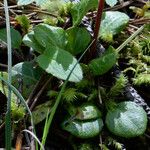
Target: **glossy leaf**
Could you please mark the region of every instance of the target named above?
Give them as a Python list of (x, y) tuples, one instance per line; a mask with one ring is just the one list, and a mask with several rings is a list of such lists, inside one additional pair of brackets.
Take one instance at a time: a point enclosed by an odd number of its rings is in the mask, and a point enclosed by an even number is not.
[(67, 43), (67, 39), (65, 31), (61, 28), (60, 27), (56, 27), (50, 26), (46, 24), (40, 24), (35, 27), (34, 31), (31, 32), (25, 35), (23, 39), (24, 44), (28, 46), (33, 48), (35, 50), (40, 53), (43, 53), (46, 47), (51, 45), (54, 46), (58, 47), (62, 49), (64, 49)]
[(82, 106), (77, 108), (77, 110), (76, 114), (77, 112), (76, 119), (81, 120), (85, 120), (96, 119), (100, 117), (101, 117), (101, 113), (97, 108), (96, 106), (87, 104), (86, 104), (82, 105)]
[(39, 24), (41, 25), (37, 25), (34, 30), (34, 36), (37, 41), (44, 47), (46, 48), (47, 46), (51, 46), (60, 47), (58, 48), (64, 49), (66, 44), (67, 44), (67, 39), (65, 31), (61, 28), (60, 27), (56, 27), (45, 24)]
[(106, 3), (110, 6), (112, 7), (117, 4), (118, 0), (106, 0)]
[(108, 111), (106, 118), (106, 124), (109, 130), (114, 134), (121, 137), (129, 138), (138, 136), (142, 135), (145, 131), (147, 126), (147, 115), (143, 108), (139, 106), (133, 102), (121, 102), (113, 109)]
[[(61, 28), (59, 27), (55, 27), (45, 24), (41, 24), (37, 26), (36, 26), (33, 33), (28, 34), (24, 39), (24, 43), (25, 41), (26, 45), (33, 47), (34, 49), (38, 49), (39, 52), (41, 52), (43, 53), (37, 58), (37, 62), (38, 62), (40, 67), (42, 68), (47, 72), (60, 79), (66, 80), (70, 72), (73, 68), (74, 66), (77, 62), (77, 60), (66, 50), (67, 38), (66, 32)], [(83, 77), (81, 68), (79, 64), (78, 63), (71, 75), (69, 81), (75, 82), (79, 82), (82, 78)], [(44, 52), (42, 52), (42, 48), (43, 47)], [(42, 45), (42, 47), (41, 47), (40, 45)]]
[(101, 75), (109, 71), (115, 64), (117, 60), (117, 53), (113, 47), (109, 47), (105, 53), (99, 58), (94, 59), (90, 62), (89, 66), (94, 75)]
[(32, 3), (33, 2), (35, 1), (33, 0), (18, 0), (17, 5), (27, 5)]
[(90, 39), (90, 34), (88, 32), (85, 28), (73, 27), (74, 28), (70, 28), (66, 30), (66, 32), (68, 36), (67, 50), (71, 53), (75, 55), (76, 55), (84, 51), (87, 47), (89, 43), (91, 38)]
[[(60, 49), (59, 48), (54, 46), (51, 46), (47, 48), (44, 53), (37, 58), (37, 62), (38, 62), (40, 67), (41, 67), (47, 72), (60, 79), (66, 80), (67, 78), (67, 77), (74, 66), (77, 62), (77, 60), (68, 52), (64, 50)], [(79, 64), (78, 63), (71, 75), (69, 79), (69, 81), (76, 82), (80, 82), (78, 81), (82, 80), (83, 76), (81, 68)]]
[(103, 18), (101, 23), (101, 27), (99, 33), (99, 38), (100, 36), (103, 40), (107, 41), (111, 41), (113, 40), (113, 36), (121, 32), (125, 27), (129, 21), (129, 17), (124, 13), (116, 11), (108, 11), (103, 14)]
[(39, 53), (40, 53), (44, 52), (45, 48), (36, 40), (34, 33), (34, 31), (33, 31), (29, 33), (24, 36), (23, 41), (26, 46), (31, 47), (31, 48)]
[[(18, 48), (18, 50), (20, 46), (22, 41), (22, 38), (19, 32), (16, 30), (12, 28), (10, 28), (12, 44), (12, 48)], [(7, 35), (6, 30), (7, 29), (3, 28), (1, 29), (0, 30), (0, 41), (4, 41), (2, 42), (7, 43)]]
[(43, 70), (38, 66), (32, 62), (22, 62), (20, 63), (19, 63), (12, 67), (12, 74), (13, 84), (17, 89), (19, 86), (21, 81), (22, 83), (22, 95), (26, 98), (28, 98), (29, 95), (34, 88), (35, 85), (38, 81), (43, 73)]
[(36, 2), (37, 5), (41, 5), (49, 0), (18, 0), (18, 3), (16, 4), (21, 5), (26, 5), (30, 4), (34, 2)]
[(31, 85), (33, 83), (37, 82), (39, 79), (43, 71), (38, 67), (35, 67), (34, 63), (28, 62), (23, 62), (19, 63), (12, 67), (12, 77), (17, 77), (15, 78), (19, 77), (23, 79), (23, 80), (26, 84), (30, 84)]
[[(101, 118), (101, 113), (96, 106), (86, 103), (81, 106), (76, 108), (72, 107), (69, 109), (69, 113), (71, 117), (70, 118), (65, 120), (62, 126), (64, 130), (68, 131), (69, 132), (73, 135), (80, 138), (90, 138), (94, 137), (99, 134), (102, 129), (103, 125), (103, 122)], [(72, 120), (72, 115), (74, 118), (74, 120)]]
[(71, 13), (73, 21), (73, 25), (76, 26), (81, 23), (82, 18), (85, 16), (88, 11), (92, 9), (97, 7), (98, 3), (98, 0), (83, 0), (79, 2), (74, 4), (74, 5), (71, 9)]
[(63, 129), (69, 132), (73, 135), (80, 138), (87, 139), (85, 138), (90, 138), (94, 137), (98, 135), (102, 129), (103, 125), (103, 123), (102, 119), (98, 119), (96, 120), (87, 122), (73, 121), (63, 126)]

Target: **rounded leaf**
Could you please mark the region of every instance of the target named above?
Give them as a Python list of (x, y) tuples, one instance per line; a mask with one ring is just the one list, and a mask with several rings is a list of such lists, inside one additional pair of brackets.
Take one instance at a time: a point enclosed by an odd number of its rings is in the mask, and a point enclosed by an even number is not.
[(43, 121), (47, 116), (50, 112), (52, 107), (52, 101), (47, 101), (49, 102), (46, 102), (35, 107), (32, 113), (33, 117), (34, 124), (37, 124)]
[(110, 43), (113, 39), (113, 36), (121, 32), (125, 27), (129, 21), (129, 17), (124, 13), (116, 11), (108, 11), (104, 13), (102, 22), (101, 23), (101, 27), (99, 32), (99, 36), (104, 40), (106, 41), (110, 41)]
[[(39, 64), (39, 66), (47, 72), (60, 79), (66, 80), (71, 71), (72, 73), (70, 76), (69, 81), (76, 82), (78, 82), (82, 80), (83, 76), (82, 70), (79, 63), (77, 63), (77, 61), (75, 57), (74, 57), (68, 52), (64, 50), (54, 46), (50, 46), (52, 47), (48, 47), (42, 55), (38, 56), (37, 61)], [(72, 70), (74, 68), (74, 70), (73, 71)]]
[(101, 113), (97, 108), (96, 106), (87, 104), (82, 105), (81, 107), (77, 108), (77, 114), (76, 119), (81, 120), (85, 120), (96, 119), (100, 117), (101, 117)]
[(118, 0), (106, 0), (106, 3), (110, 6), (112, 7), (117, 4)]
[(63, 129), (69, 132), (73, 135), (80, 138), (87, 139), (85, 138), (90, 138), (94, 137), (98, 135), (102, 129), (103, 125), (103, 123), (102, 119), (98, 119), (94, 121), (85, 122), (81, 122), (76, 120), (72, 122), (70, 122), (63, 126)]
[(109, 110), (106, 116), (106, 124), (109, 130), (114, 134), (121, 137), (129, 138), (138, 136), (142, 135), (145, 131), (147, 126), (147, 115), (143, 108), (137, 105), (136, 103), (132, 102), (120, 102), (115, 109), (111, 110)]
[[(11, 27), (10, 29), (11, 35), (11, 40), (12, 48), (20, 49), (19, 48), (21, 44), (22, 40), (22, 39), (21, 35), (18, 31)], [(7, 43), (7, 33), (6, 28), (1, 28), (0, 31), (0, 41), (4, 41), (2, 42)]]
[(67, 47), (66, 47), (69, 52), (74, 55), (76, 55), (84, 51), (87, 47), (91, 39), (90, 36), (89, 32), (84, 28), (82, 27), (78, 28), (80, 27), (74, 27), (70, 28), (66, 30), (68, 39)]
[(89, 66), (93, 74), (97, 76), (98, 75), (102, 75), (109, 71), (115, 64), (117, 60), (118, 55), (116, 51), (113, 47), (110, 46), (104, 54), (100, 57), (92, 60), (89, 64)]

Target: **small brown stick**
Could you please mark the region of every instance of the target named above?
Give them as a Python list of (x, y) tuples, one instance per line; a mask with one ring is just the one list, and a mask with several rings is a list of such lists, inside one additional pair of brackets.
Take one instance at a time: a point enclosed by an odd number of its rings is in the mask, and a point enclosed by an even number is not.
[[(17, 14), (12, 10), (13, 9), (8, 8), (11, 13), (15, 15)], [(4, 4), (0, 2), (0, 3), (3, 7), (0, 7), (1, 9), (5, 9), (4, 8)]]
[[(127, 28), (128, 32), (130, 32), (130, 34), (132, 34), (136, 31), (134, 31), (129, 28)], [(145, 39), (146, 41), (147, 38), (141, 35), (139, 35), (139, 37)]]
[(3, 67), (8, 68), (8, 65), (0, 63), (0, 67)]
[[(12, 5), (14, 6), (8, 6), (9, 9), (18, 8), (20, 6), (16, 5)], [(0, 7), (1, 10), (5, 9), (3, 8), (5, 7)], [(1, 3), (1, 5), (2, 5), (2, 4)]]
[(138, 19), (132, 19), (134, 20), (130, 19), (130, 23), (134, 24), (135, 25), (141, 25), (150, 23), (150, 19), (148, 18), (142, 18)]
[[(45, 21), (41, 20), (31, 20), (30, 23), (33, 24), (43, 23)], [(11, 21), (11, 24), (14, 25), (18, 22), (16, 21)]]
[(36, 12), (32, 12), (32, 13), (26, 15), (27, 17), (31, 17), (37, 15), (37, 13)]
[(128, 26), (137, 30), (139, 28), (133, 25), (129, 24)]
[(42, 13), (43, 14), (52, 16), (52, 17), (56, 18), (59, 17), (49, 12), (42, 10), (34, 9), (36, 10), (24, 10), (24, 12), (33, 12)]
[(20, 132), (17, 137), (16, 144), (15, 148), (16, 147), (15, 149), (17, 150), (21, 150), (22, 148), (22, 142), (23, 136)]
[(135, 0), (141, 3), (145, 4), (147, 2), (144, 0)]
[(0, 130), (5, 126), (5, 122), (3, 122), (0, 126)]
[(33, 102), (30, 107), (31, 112), (32, 111), (38, 99), (41, 95), (42, 93), (45, 89), (51, 80), (53, 78), (49, 78), (46, 82), (42, 87), (38, 93), (35, 97)]
[[(131, 24), (129, 24), (129, 28), (130, 27), (137, 30), (139, 28)], [(147, 31), (148, 34), (150, 34), (150, 32)]]
[(27, 103), (29, 107), (32, 102), (33, 97), (35, 94), (41, 83), (42, 82), (45, 75), (45, 72), (40, 78), (34, 87), (34, 88), (30, 95), (29, 94), (29, 99), (28, 97), (27, 102)]

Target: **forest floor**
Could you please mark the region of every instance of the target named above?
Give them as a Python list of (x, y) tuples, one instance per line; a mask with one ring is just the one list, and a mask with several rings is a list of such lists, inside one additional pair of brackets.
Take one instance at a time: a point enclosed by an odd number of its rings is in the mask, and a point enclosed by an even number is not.
[[(105, 3), (103, 12), (115, 11), (124, 13), (130, 18), (125, 28), (115, 35), (109, 35), (105, 37), (100, 37), (96, 44), (96, 54), (87, 53), (81, 61), (81, 66), (83, 66), (84, 74), (86, 78), (85, 82), (74, 83), (70, 82), (67, 85), (66, 89), (62, 95), (63, 102), (60, 103), (56, 112), (52, 118), (53, 120), (47, 136), (45, 149), (50, 150), (69, 150), (73, 149), (82, 150), (96, 150), (100, 149), (107, 150), (150, 150), (150, 66), (150, 3), (145, 0), (118, 0), (117, 4), (111, 7)], [(72, 27), (72, 17), (70, 13), (66, 15), (58, 16), (58, 12), (56, 10), (59, 4), (57, 0), (48, 9), (48, 6), (44, 9), (35, 3), (24, 6), (18, 6), (16, 0), (8, 0), (8, 6), (10, 23), (11, 27), (15, 30), (12, 34), (12, 62), (13, 69), (18, 73), (13, 73), (12, 79), (12, 83), (25, 99), (28, 106), (33, 115), (37, 137), (41, 142), (45, 126), (45, 118), (51, 114), (51, 109), (55, 108), (55, 100), (59, 97), (59, 93), (64, 82), (63, 77), (55, 76), (43, 69), (44, 64), (39, 67), (36, 60), (37, 56), (44, 54), (38, 46), (40, 45), (36, 45), (29, 47), (30, 43), (24, 42), (23, 37), (30, 32), (40, 24), (48, 24), (52, 26), (59, 27), (66, 30)], [(117, 102), (121, 102), (127, 99), (143, 107), (146, 113), (148, 121), (146, 130), (143, 135), (132, 138), (126, 138), (110, 133), (105, 124), (100, 135), (89, 138), (83, 138), (75, 133), (74, 127), (70, 126), (71, 132), (68, 126), (68, 129), (62, 128), (62, 121), (65, 124), (72, 122), (76, 117), (84, 123), (84, 117), (77, 115), (80, 111), (80, 104), (86, 103), (97, 107), (102, 110), (102, 119), (104, 119), (106, 115), (107, 105), (104, 100), (109, 98), (113, 100), (117, 98)], [(23, 106), (20, 109), (21, 102), (17, 98), (17, 104), (12, 104), (14, 107), (11, 120), (12, 130), (11, 136), (12, 140), (12, 147), (17, 150), (24, 149), (35, 149), (35, 142), (30, 134), (22, 131), (24, 130), (33, 131), (33, 127), (30, 121), (29, 112), (25, 112), (21, 110)], [(89, 62), (89, 60), (102, 56), (106, 49), (109, 49), (109, 45), (113, 46), (116, 49), (127, 39), (133, 35), (142, 26), (145, 28), (133, 39), (129, 42), (120, 50), (115, 63), (110, 69), (102, 74), (93, 77), (86, 66)], [(0, 2), (0, 76), (3, 77), (2, 74), (7, 72), (8, 68), (8, 57), (6, 39), (6, 32), (3, 31), (6, 27), (6, 17), (4, 11), (4, 4), (2, 0)], [(6, 141), (5, 142), (6, 137), (5, 133), (6, 125), (5, 117), (7, 108), (7, 95), (4, 91), (5, 87), (4, 82), (0, 80), (0, 148), (4, 148)], [(93, 34), (95, 35), (94, 27), (97, 16), (97, 10), (90, 9), (85, 15), (80, 24), (79, 27), (85, 27), (93, 39)], [(115, 84), (117, 79), (126, 81), (124, 82), (125, 86), (120, 88), (119, 95)], [(72, 114), (75, 109), (76, 105), (79, 110), (66, 121), (67, 111)], [(71, 54), (76, 56), (77, 60), (82, 55), (70, 51)], [(44, 28), (41, 32), (41, 37), (37, 34), (42, 43), (42, 39), (47, 34), (42, 35)], [(56, 43), (60, 46), (62, 42), (56, 39)], [(59, 33), (57, 39), (64, 40)], [(34, 46), (40, 49), (34, 52)], [(24, 68), (19, 63), (25, 63)], [(123, 79), (121, 79), (120, 74), (124, 75)], [(37, 39), (32, 39), (35, 43)], [(136, 118), (136, 109), (135, 114), (134, 118)], [(110, 26), (108, 29), (112, 27), (110, 22)], [(18, 34), (14, 34), (16, 30)], [(109, 19), (106, 25), (109, 24)], [(115, 97), (110, 98), (111, 95)], [(136, 131), (140, 130), (138, 127)], [(85, 132), (81, 130), (80, 133)], [(53, 36), (55, 41), (55, 35)], [(115, 96), (115, 90), (117, 91)]]

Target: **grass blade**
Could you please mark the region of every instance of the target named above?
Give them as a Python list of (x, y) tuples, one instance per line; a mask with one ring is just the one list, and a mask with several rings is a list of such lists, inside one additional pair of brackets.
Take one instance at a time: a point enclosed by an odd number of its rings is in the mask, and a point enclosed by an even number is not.
[[(12, 71), (11, 72), (12, 65), (12, 53), (11, 40), (10, 25), (9, 14), (8, 9), (8, 5), (7, 0), (4, 0), (4, 8), (5, 12), (6, 24), (7, 38), (7, 42), (8, 58), (8, 81), (11, 85)], [(7, 106), (6, 119), (5, 123), (6, 121), (5, 130), (5, 147), (7, 150), (11, 150), (11, 139), (12, 141), (11, 137), (12, 133), (11, 132), (11, 89), (12, 88), (8, 87), (8, 93)]]
[(144, 27), (144, 25), (142, 26), (136, 31), (126, 40), (116, 49), (118, 53), (130, 42), (140, 33), (143, 31)]
[(42, 144), (34, 133), (30, 131), (25, 129), (24, 131), (23, 129), (23, 132), (27, 132), (28, 133), (37, 141), (40, 146), (41, 146), (42, 150), (45, 150)]
[[(21, 102), (24, 106), (28, 112), (30, 116), (31, 120), (31, 124), (33, 128), (34, 133), (35, 135), (35, 130), (34, 125), (32, 113), (30, 110), (30, 109), (27, 104), (25, 100), (17, 89), (7, 81), (3, 78), (0, 76), (0, 80), (2, 80), (14, 93), (20, 100)], [(37, 141), (36, 144), (37, 146)]]

